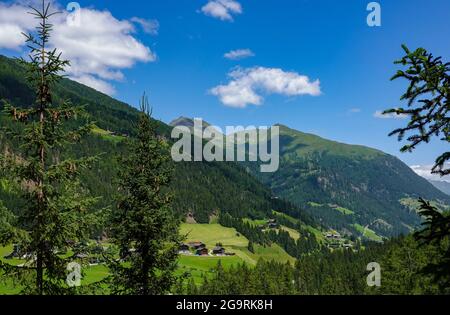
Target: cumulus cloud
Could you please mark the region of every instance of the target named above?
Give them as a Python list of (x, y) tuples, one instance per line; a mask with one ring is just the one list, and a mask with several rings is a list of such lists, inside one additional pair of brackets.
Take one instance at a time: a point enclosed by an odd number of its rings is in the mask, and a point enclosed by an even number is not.
[(255, 67), (246, 69), (238, 68), (230, 72), (228, 75), (232, 80), (226, 85), (220, 85), (211, 89), (210, 93), (218, 97), (223, 104), (231, 107), (244, 108), (248, 105), (261, 105), (264, 99), (261, 93), (272, 94), (278, 94), (288, 96), (293, 96), (306, 95), (317, 96), (321, 94), (320, 85), (320, 81), (318, 80), (311, 82), (307, 76), (301, 75), (295, 72), (286, 72), (277, 68)]
[(27, 8), (20, 4), (12, 4), (8, 5), (0, 2), (0, 48), (4, 48), (16, 50), (20, 50), (22, 46), (25, 46), (24, 39), (22, 33), (27, 32), (31, 28), (30, 25), (36, 24), (36, 21), (31, 15), (27, 14), (28, 8)]
[[(445, 181), (450, 182), (450, 180), (440, 176), (441, 175), (436, 174), (432, 174), (432, 171), (433, 165), (412, 165), (414, 166), (410, 166), (413, 171), (420, 176), (426, 178), (424, 179), (439, 181)], [(446, 167), (450, 166), (448, 163)]]
[(379, 110), (377, 110), (374, 114), (373, 116), (376, 118), (381, 119), (405, 119), (409, 116), (405, 114), (388, 113), (390, 114), (383, 114), (383, 111)]
[[(79, 19), (74, 23), (73, 14), (60, 8), (56, 4), (54, 8), (64, 12), (53, 17), (51, 22), (54, 26), (54, 31), (50, 40), (50, 46), (58, 48), (64, 58), (71, 61), (71, 66), (66, 69), (69, 78), (92, 87), (100, 91), (110, 95), (114, 93), (114, 88), (110, 81), (119, 81), (125, 79), (121, 70), (132, 67), (138, 62), (150, 62), (156, 60), (156, 55), (144, 44), (134, 37), (135, 28), (132, 21), (118, 20), (109, 11), (100, 11), (93, 9), (82, 8), (77, 12)], [(32, 31), (36, 25), (36, 20), (27, 13), (29, 9), (24, 2), (12, 4), (0, 3), (0, 48), (22, 50), (24, 46), (24, 39), (21, 33)]]
[(133, 17), (131, 20), (132, 22), (137, 24), (142, 28), (145, 33), (156, 36), (157, 34), (158, 36), (159, 28), (159, 22), (156, 20), (152, 20), (144, 19), (137, 17)]
[(255, 54), (249, 49), (239, 49), (237, 50), (233, 50), (225, 54), (224, 55), (225, 58), (232, 60), (238, 60), (246, 58), (255, 56)]
[(233, 15), (242, 14), (242, 7), (240, 3), (234, 0), (209, 0), (207, 4), (202, 7), (201, 10), (205, 15), (217, 18), (224, 21), (233, 21)]

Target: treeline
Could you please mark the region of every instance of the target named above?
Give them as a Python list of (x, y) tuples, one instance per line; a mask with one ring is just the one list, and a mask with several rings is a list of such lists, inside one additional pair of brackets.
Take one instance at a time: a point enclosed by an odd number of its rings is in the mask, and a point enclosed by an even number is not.
[[(245, 164), (264, 184), (271, 188), (275, 195), (291, 202), (317, 221), (321, 219), (323, 224), (331, 227), (352, 229), (351, 225), (356, 221), (364, 226), (379, 218), (389, 223), (393, 226), (378, 225), (372, 227), (378, 235), (393, 236), (410, 233), (404, 224), (414, 227), (420, 227), (420, 217), (411, 214), (409, 210), (398, 202), (407, 194), (412, 198), (423, 197), (430, 200), (440, 200), (446, 203), (450, 203), (450, 197), (436, 190), (424, 179), (420, 178), (399, 160), (392, 156), (381, 154), (376, 154), (368, 149), (357, 154), (332, 154), (340, 148), (330, 146), (328, 150), (323, 152), (309, 152), (304, 155), (290, 149), (299, 147), (289, 144), (303, 141), (301, 136), (281, 135), (281, 146), (280, 169), (272, 174), (260, 174), (256, 166), (249, 162)], [(344, 215), (328, 206), (330, 203), (353, 210), (355, 215)], [(314, 202), (324, 206), (318, 207), (311, 207), (308, 202)]]
[(276, 243), (282, 247), (288, 254), (295, 258), (300, 258), (304, 256), (321, 248), (321, 246), (316, 239), (315, 235), (304, 231), (298, 240), (293, 239), (287, 231), (281, 229), (277, 231), (271, 230), (267, 232), (269, 238), (272, 242)]
[[(257, 295), (337, 295), (420, 294), (450, 294), (450, 287), (443, 287), (444, 281), (436, 282), (431, 274), (425, 273), (427, 265), (442, 258), (442, 251), (435, 247), (421, 246), (412, 236), (396, 238), (383, 244), (369, 243), (365, 245), (365, 249), (358, 252), (342, 250), (331, 252), (325, 249), (300, 258), (294, 266), (272, 261), (259, 261), (254, 268), (244, 265), (235, 266), (225, 270), (219, 265), (215, 271), (213, 278), (205, 278), (202, 285), (197, 286), (191, 282), (176, 288), (178, 293), (190, 294), (223, 295), (231, 294), (236, 295), (252, 294)], [(367, 271), (367, 265), (372, 262), (378, 262), (381, 267), (381, 287), (368, 287), (367, 278), (371, 271)]]
[(299, 258), (316, 250), (320, 249), (320, 245), (317, 240), (314, 234), (307, 232), (304, 228), (299, 228), (298, 231), (301, 236), (298, 240), (293, 239), (288, 232), (281, 229), (273, 230), (263, 231), (261, 227), (254, 225), (239, 218), (233, 218), (230, 214), (226, 213), (219, 216), (219, 223), (226, 227), (234, 228), (248, 239), (252, 243), (259, 244), (263, 246), (270, 246), (273, 242), (281, 246), (289, 255), (295, 258)]
[(219, 216), (219, 222), (222, 226), (231, 228), (235, 228), (238, 232), (245, 236), (250, 242), (257, 244), (264, 245), (262, 246), (270, 245), (272, 242), (269, 237), (268, 233), (263, 232), (260, 228), (248, 222), (244, 222), (241, 218), (233, 218), (230, 214), (226, 213)]
[[(101, 154), (89, 155), (85, 153), (104, 148), (92, 134), (98, 130), (83, 106), (58, 97), (66, 94), (54, 94), (55, 86), (63, 79), (61, 75), (69, 64), (56, 49), (49, 50), (47, 44), (52, 32), (51, 17), (58, 13), (50, 9), (51, 3), (43, 0), (40, 9), (32, 8), (30, 14), (40, 21), (33, 32), (24, 35), (29, 52), (29, 61), (19, 60), (26, 73), (27, 86), (35, 91), (34, 96), (26, 106), (18, 106), (5, 100), (3, 104), (3, 131), (8, 137), (2, 138), (2, 152), (0, 152), (1, 186), (3, 192), (22, 200), (22, 205), (6, 198), (12, 209), (6, 209), (0, 201), (0, 246), (14, 245), (14, 252), (8, 257), (26, 260), (22, 265), (16, 265), (0, 260), (1, 282), (10, 282), (19, 287), (21, 294), (46, 295), (70, 295), (85, 292), (87, 288), (77, 289), (81, 284), (81, 264), (87, 259), (99, 259), (87, 252), (79, 253), (80, 249), (88, 246), (93, 234), (107, 231), (110, 245), (118, 248), (118, 252), (105, 250), (104, 257), (109, 274), (102, 282), (90, 285), (99, 287), (106, 285), (112, 294), (147, 295), (166, 294), (177, 280), (175, 273), (177, 267), (178, 247), (181, 240), (179, 233), (179, 221), (173, 215), (169, 186), (172, 176), (173, 166), (168, 142), (157, 134), (158, 125), (150, 116), (151, 111), (146, 96), (142, 97), (140, 111), (136, 117), (135, 136), (122, 135), (121, 138), (130, 138), (121, 154), (115, 153), (113, 157), (121, 156), (113, 166), (109, 155), (106, 177), (92, 169), (94, 163), (102, 163)], [(92, 195), (88, 186), (111, 178), (107, 184), (117, 188), (106, 200), (107, 207), (99, 209), (99, 198)], [(89, 187), (97, 193), (106, 193), (95, 187)], [(126, 125), (134, 123), (121, 116)], [(92, 135), (87, 141), (80, 143), (87, 135)], [(112, 136), (107, 132), (99, 132), (104, 136)], [(67, 270), (74, 271), (67, 277)], [(102, 252), (102, 246), (94, 246)], [(113, 184), (113, 177), (119, 182)]]
[[(172, 207), (182, 220), (189, 211), (198, 223), (208, 223), (212, 214), (220, 212), (228, 212), (234, 217), (248, 217), (254, 219), (261, 219), (268, 216), (272, 210), (284, 211), (310, 225), (315, 225), (314, 220), (295, 205), (274, 197), (271, 191), (262, 184), (237, 163), (231, 162), (216, 163), (200, 162), (196, 163), (183, 162), (172, 165), (175, 169), (173, 179), (170, 185), (174, 198)], [(112, 137), (105, 137), (100, 134), (87, 135), (79, 142), (61, 152), (62, 158), (100, 155), (101, 158), (88, 169), (82, 170), (80, 175), (82, 185), (90, 194), (99, 198), (95, 210), (115, 206), (114, 200), (118, 187), (118, 158), (127, 152), (128, 147), (123, 135), (133, 138), (137, 135), (136, 124), (139, 114), (137, 110), (92, 89), (66, 79), (62, 79), (54, 84), (52, 92), (53, 102), (59, 103), (67, 99), (72, 103), (85, 105), (85, 110), (96, 125), (105, 131), (113, 132)], [(30, 107), (35, 99), (37, 93), (26, 79), (26, 67), (14, 60), (0, 55), (0, 99), (14, 106)], [(0, 174), (0, 179), (6, 183), (0, 186), (0, 197), (9, 208), (17, 213), (24, 207), (17, 195), (12, 190), (6, 174)], [(19, 144), (4, 133), (3, 127), (0, 133), (0, 152), (14, 148), (15, 154), (21, 154)], [(155, 120), (157, 135), (170, 140), (170, 126)], [(0, 125), (4, 127), (12, 127), (12, 123), (0, 114)], [(0, 113), (4, 108), (4, 103), (0, 101)], [(81, 124), (83, 120), (77, 120), (76, 124)]]
[(237, 295), (266, 295), (331, 294), (335, 295), (356, 294), (366, 294), (366, 278), (368, 274), (366, 270), (367, 264), (373, 261), (377, 261), (387, 248), (380, 245), (368, 246), (364, 252), (355, 253), (348, 251), (336, 251), (332, 253), (325, 249), (316, 253), (302, 257), (294, 266), (273, 261), (260, 260), (253, 269), (244, 264), (224, 270), (221, 265), (216, 268), (212, 279), (205, 278), (203, 284), (198, 287), (189, 282), (183, 287), (176, 288), (182, 293), (189, 294), (222, 295), (232, 294)]

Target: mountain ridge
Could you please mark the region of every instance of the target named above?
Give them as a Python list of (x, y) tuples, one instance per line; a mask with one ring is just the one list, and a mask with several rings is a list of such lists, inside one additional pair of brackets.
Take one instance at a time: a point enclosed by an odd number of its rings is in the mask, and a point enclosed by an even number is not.
[(450, 196), (450, 183), (446, 181), (429, 180), (430, 183), (438, 189), (444, 193)]
[[(416, 174), (401, 161), (378, 150), (362, 146), (342, 144), (313, 135), (300, 132), (280, 124), (281, 166), (278, 172), (271, 174), (260, 174), (258, 163), (183, 162), (176, 165), (176, 174), (172, 187), (176, 193), (174, 207), (181, 216), (193, 213), (197, 222), (208, 222), (211, 214), (221, 211), (229, 213), (235, 217), (249, 217), (253, 219), (265, 219), (275, 210), (287, 213), (294, 217), (353, 234), (361, 234), (358, 227), (370, 225), (373, 230), (383, 236), (391, 236), (407, 232), (421, 224), (419, 216), (400, 203), (400, 199), (420, 197), (421, 193), (427, 198), (443, 200), (450, 204), (450, 197), (442, 193)], [(100, 192), (105, 203), (118, 190), (113, 182), (117, 175), (118, 165), (115, 157), (126, 152), (126, 141), (108, 141), (115, 133), (133, 136), (138, 112), (135, 108), (68, 79), (64, 79), (55, 88), (55, 101), (68, 99), (77, 104), (86, 104), (86, 109), (93, 117), (99, 127), (99, 135), (94, 135), (70, 153), (76, 155), (106, 153), (98, 168), (84, 175), (90, 189)], [(13, 60), (0, 56), (0, 99), (6, 99), (15, 105), (30, 104), (34, 101), (33, 91), (26, 83), (23, 69)], [(157, 120), (158, 133), (170, 139), (171, 127)], [(0, 191), (0, 197), (10, 200), (6, 193)]]

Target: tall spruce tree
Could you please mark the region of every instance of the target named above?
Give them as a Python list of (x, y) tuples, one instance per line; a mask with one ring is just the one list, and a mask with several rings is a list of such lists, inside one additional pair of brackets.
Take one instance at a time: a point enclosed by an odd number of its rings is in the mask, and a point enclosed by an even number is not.
[(167, 293), (175, 282), (174, 270), (177, 266), (177, 255), (180, 238), (178, 222), (173, 215), (170, 205), (171, 197), (168, 191), (168, 186), (171, 179), (172, 167), (168, 144), (165, 140), (157, 136), (155, 132), (156, 125), (150, 116), (148, 100), (144, 94), (141, 103), (141, 112), (137, 127), (138, 131), (137, 138), (131, 141), (129, 154), (122, 159), (122, 164), (120, 191), (120, 196), (117, 208), (112, 212), (111, 231), (112, 241), (119, 247), (120, 259), (110, 263), (112, 274), (112, 290), (114, 294), (153, 295), (159, 295)]
[[(7, 275), (19, 277), (24, 293), (31, 294), (72, 294), (76, 289), (68, 287), (66, 283), (67, 273), (66, 268), (71, 259), (57, 253), (70, 248), (70, 244), (87, 237), (84, 228), (93, 217), (86, 214), (92, 199), (82, 195), (76, 184), (81, 170), (89, 165), (96, 158), (70, 159), (62, 159), (65, 146), (77, 142), (86, 134), (90, 132), (92, 125), (88, 123), (82, 107), (77, 107), (66, 101), (56, 105), (52, 97), (52, 88), (61, 78), (61, 74), (69, 64), (49, 43), (52, 26), (48, 20), (58, 12), (52, 12), (50, 4), (43, 0), (40, 9), (33, 8), (31, 13), (39, 22), (35, 32), (26, 35), (26, 43), (30, 50), (28, 62), (20, 58), (20, 62), (27, 70), (29, 83), (36, 92), (36, 102), (20, 108), (5, 103), (4, 110), (6, 115), (13, 123), (13, 127), (6, 131), (12, 142), (19, 145), (13, 152), (1, 156), (0, 166), (7, 168), (11, 177), (21, 188), (21, 194), (27, 206), (9, 220), (10, 224), (3, 231), (3, 243), (8, 241), (17, 243), (22, 253), (28, 257), (22, 268), (1, 264)], [(76, 122), (78, 117), (82, 121)]]

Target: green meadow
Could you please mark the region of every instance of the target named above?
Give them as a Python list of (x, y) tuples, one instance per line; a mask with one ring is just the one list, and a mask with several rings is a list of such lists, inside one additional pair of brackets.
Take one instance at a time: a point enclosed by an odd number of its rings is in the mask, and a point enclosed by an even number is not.
[[(225, 256), (221, 257), (211, 256), (195, 256), (179, 255), (177, 275), (181, 275), (191, 276), (196, 284), (200, 284), (205, 277), (209, 278), (214, 276), (214, 270), (220, 262), (224, 269), (228, 269), (232, 266), (236, 266), (245, 263), (253, 267), (260, 259), (294, 263), (295, 259), (286, 253), (279, 245), (275, 244), (268, 246), (254, 245), (254, 254), (248, 250), (248, 239), (232, 228), (227, 228), (217, 224), (182, 224), (180, 230), (181, 234), (185, 236), (185, 242), (194, 241), (201, 241), (206, 244), (209, 249), (212, 249), (217, 243), (221, 243), (227, 251), (236, 254), (233, 256)], [(83, 274), (82, 285), (88, 285), (105, 279), (108, 275), (108, 268), (104, 265), (98, 265), (84, 266), (82, 270)], [(0, 274), (0, 294), (20, 294), (21, 288), (10, 281), (2, 278)], [(5, 247), (0, 247), (0, 260), (11, 265), (20, 265), (26, 261), (18, 259), (5, 260), (4, 257), (12, 252), (13, 245)]]

